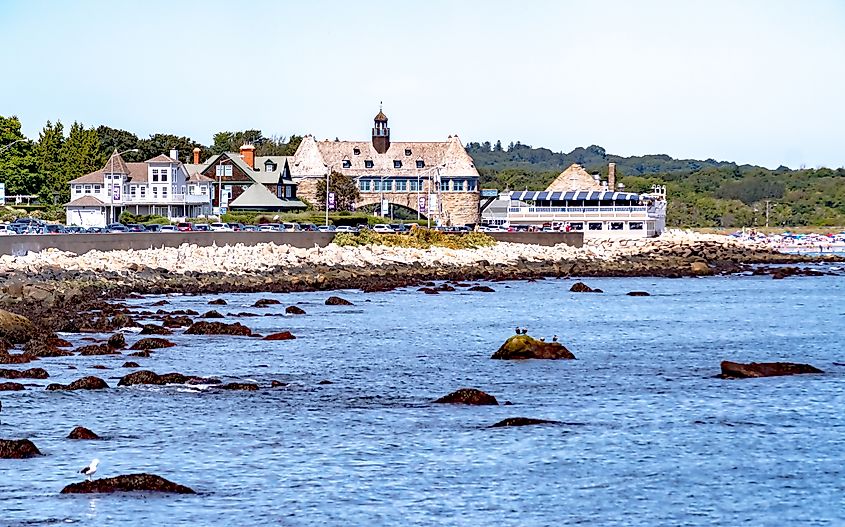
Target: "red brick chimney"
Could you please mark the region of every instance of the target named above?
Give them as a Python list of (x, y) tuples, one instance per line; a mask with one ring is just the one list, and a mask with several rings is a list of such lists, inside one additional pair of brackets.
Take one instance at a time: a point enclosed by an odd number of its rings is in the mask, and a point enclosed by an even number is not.
[(616, 191), (616, 163), (609, 163), (608, 168), (608, 190), (612, 192)]
[(193, 149), (193, 164), (200, 164), (200, 154), (201, 150), (198, 146)]
[(242, 158), (247, 165), (252, 169), (254, 169), (254, 161), (255, 147), (250, 144), (245, 144), (240, 147), (240, 153)]

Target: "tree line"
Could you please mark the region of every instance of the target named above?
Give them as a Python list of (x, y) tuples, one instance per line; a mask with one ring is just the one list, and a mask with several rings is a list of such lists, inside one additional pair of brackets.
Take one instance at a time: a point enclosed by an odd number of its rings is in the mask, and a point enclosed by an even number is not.
[(212, 144), (207, 146), (189, 137), (158, 133), (142, 138), (131, 132), (102, 125), (94, 128), (75, 122), (66, 130), (63, 123), (47, 121), (36, 140), (23, 136), (20, 120), (15, 116), (7, 117), (0, 116), (0, 180), (6, 184), (6, 195), (21, 195), (38, 196), (39, 202), (49, 207), (60, 207), (69, 201), (69, 181), (88, 173), (101, 169), (114, 151), (125, 152), (122, 157), (128, 162), (140, 162), (177, 149), (181, 162), (192, 163), (193, 149), (199, 146), (201, 160), (228, 151), (237, 152), (242, 144), (251, 143), (256, 147), (256, 156), (293, 155), (303, 137), (296, 135), (285, 137), (264, 135), (261, 130), (225, 131), (214, 134)]
[(606, 180), (608, 162), (617, 163), (617, 179), (630, 192), (646, 192), (655, 184), (666, 184), (668, 194), (667, 224), (677, 227), (736, 227), (761, 226), (765, 224), (767, 207), (770, 226), (845, 226), (845, 168), (792, 169), (782, 166), (772, 170), (764, 167), (713, 160), (675, 159), (667, 155), (654, 155), (623, 157), (609, 154), (599, 146), (579, 147), (568, 153), (554, 152), (545, 148), (536, 148), (517, 142), (503, 147), (500, 141), (493, 142), (469, 142), (466, 147), (480, 173), (482, 187), (503, 190), (543, 190), (565, 169), (573, 163), (578, 163), (591, 173), (598, 173)]

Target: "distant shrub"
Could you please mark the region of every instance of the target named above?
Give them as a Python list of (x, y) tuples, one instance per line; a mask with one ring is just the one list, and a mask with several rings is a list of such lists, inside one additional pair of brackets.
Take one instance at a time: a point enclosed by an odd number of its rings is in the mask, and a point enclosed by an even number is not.
[(426, 249), (436, 246), (457, 249), (468, 249), (495, 245), (496, 241), (491, 237), (483, 233), (472, 232), (465, 234), (455, 234), (422, 228), (415, 228), (408, 234), (382, 234), (367, 230), (357, 234), (347, 233), (338, 233), (332, 242), (341, 246), (354, 246), (377, 245)]

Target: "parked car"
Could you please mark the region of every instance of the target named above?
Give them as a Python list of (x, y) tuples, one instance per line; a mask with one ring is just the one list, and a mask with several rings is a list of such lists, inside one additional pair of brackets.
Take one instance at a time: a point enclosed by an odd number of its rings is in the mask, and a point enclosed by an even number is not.
[(253, 225), (243, 225), (241, 229), (242, 232), (256, 232), (259, 230), (257, 226)]
[(318, 231), (318, 227), (316, 224), (310, 223), (301, 223), (300, 226), (302, 231), (306, 231), (313, 232)]
[(193, 225), (193, 231), (207, 232), (211, 232), (211, 228), (209, 224), (205, 223), (199, 223)]
[(83, 229), (83, 232), (87, 234), (99, 234), (108, 232), (106, 228), (101, 227), (97, 227), (91, 226), (93, 227), (88, 227)]
[(133, 224), (127, 224), (126, 227), (126, 231), (129, 232), (136, 233), (145, 232), (146, 230), (145, 226), (141, 224), (135, 223), (131, 223)]
[(318, 231), (321, 232), (335, 232), (336, 230), (336, 226), (332, 225), (325, 225), (321, 226), (318, 226)]
[(259, 225), (259, 231), (264, 232), (278, 232), (283, 230), (281, 223), (265, 223)]
[(390, 224), (389, 227), (396, 233), (397, 233), (401, 234), (410, 232), (410, 228), (407, 224), (399, 223), (397, 224)]
[(84, 231), (83, 227), (77, 226), (66, 226), (64, 231), (68, 234), (76, 234), (83, 233)]
[(0, 235), (17, 235), (17, 232), (7, 224), (0, 224)]
[(210, 224), (210, 230), (216, 232), (232, 232), (233, 230), (228, 223), (215, 222)]
[(339, 226), (336, 228), (336, 232), (339, 233), (358, 233), (360, 232), (358, 228), (353, 226), (343, 225), (345, 226)]
[(114, 233), (118, 233), (127, 232), (127, 227), (124, 225), (120, 223), (113, 223), (106, 226), (106, 228), (107, 232)]
[(235, 222), (229, 222), (228, 225), (231, 229), (231, 230), (236, 232), (244, 230), (244, 224)]
[(161, 225), (159, 231), (157, 231), (163, 233), (167, 232), (170, 233), (174, 232), (178, 232), (178, 230), (176, 226), (172, 225)]
[(176, 224), (176, 230), (182, 232), (189, 232), (194, 230), (194, 227), (192, 223), (188, 222), (181, 222)]
[(145, 228), (146, 232), (161, 232), (162, 230), (162, 225), (158, 224), (148, 224), (150, 225), (145, 225)]
[(377, 233), (394, 233), (394, 231), (389, 224), (377, 224), (375, 225), (374, 225), (372, 230)]
[(297, 223), (293, 222), (287, 222), (282, 224), (283, 230), (286, 232), (298, 232), (302, 231), (302, 230), (301, 226)]

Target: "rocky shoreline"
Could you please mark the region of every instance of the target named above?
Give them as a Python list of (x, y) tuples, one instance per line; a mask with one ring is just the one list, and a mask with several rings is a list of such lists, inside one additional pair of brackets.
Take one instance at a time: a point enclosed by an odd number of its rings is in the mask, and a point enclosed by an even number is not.
[[(548, 277), (629, 277), (636, 276), (677, 277), (735, 273), (752, 270), (751, 265), (843, 261), (836, 256), (814, 257), (779, 253), (766, 246), (742, 244), (722, 236), (677, 235), (645, 240), (592, 242), (580, 248), (560, 245), (550, 247), (508, 243), (475, 249), (457, 250), (436, 247), (426, 250), (383, 246), (341, 247), (335, 245), (302, 249), (265, 243), (253, 246), (215, 247), (186, 246), (138, 251), (91, 252), (80, 255), (49, 250), (20, 257), (0, 256), (0, 275), (4, 280), (0, 294), (0, 306), (10, 311), (25, 314), (45, 331), (58, 331), (82, 311), (110, 310), (107, 301), (135, 294), (204, 294), (246, 292), (292, 292), (354, 288), (372, 292), (418, 285), (433, 281), (457, 281), (537, 279)], [(754, 271), (780, 277), (805, 273), (799, 268), (761, 267)]]

